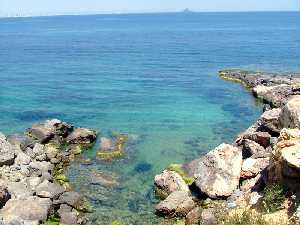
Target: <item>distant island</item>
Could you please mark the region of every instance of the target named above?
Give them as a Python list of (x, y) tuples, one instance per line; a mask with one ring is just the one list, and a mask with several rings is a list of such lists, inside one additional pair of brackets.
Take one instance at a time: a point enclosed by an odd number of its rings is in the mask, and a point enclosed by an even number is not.
[(193, 13), (193, 11), (192, 11), (188, 8), (185, 9), (181, 12), (184, 13)]

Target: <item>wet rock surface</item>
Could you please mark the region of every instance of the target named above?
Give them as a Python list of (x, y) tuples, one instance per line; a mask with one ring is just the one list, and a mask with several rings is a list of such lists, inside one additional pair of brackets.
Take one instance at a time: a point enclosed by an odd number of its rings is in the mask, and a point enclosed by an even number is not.
[[(83, 224), (86, 220), (78, 216), (78, 212), (73, 210), (83, 210), (87, 208), (85, 197), (79, 193), (71, 191), (64, 174), (64, 170), (76, 153), (74, 149), (78, 148), (82, 149), (86, 144), (90, 144), (94, 142), (96, 138), (96, 133), (90, 129), (84, 128), (74, 128), (73, 126), (55, 119), (32, 125), (24, 134), (12, 135), (7, 138), (2, 134), (0, 134), (0, 173), (1, 177), (0, 181), (0, 219), (5, 224), (37, 224), (44, 223), (59, 210), (64, 212), (59, 214), (60, 218), (61, 224)], [(69, 207), (70, 211), (64, 211), (65, 206)]]

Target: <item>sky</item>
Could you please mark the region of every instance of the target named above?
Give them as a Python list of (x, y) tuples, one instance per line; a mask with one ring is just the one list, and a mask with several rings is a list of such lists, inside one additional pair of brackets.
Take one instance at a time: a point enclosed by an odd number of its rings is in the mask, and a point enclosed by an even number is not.
[(66, 14), (81, 14), (104, 13), (122, 13), (157, 12), (166, 12), (179, 11), (188, 8), (194, 11), (291, 11), (300, 11), (300, 0), (207, 0), (129, 0), (0, 0), (0, 16), (19, 15), (41, 15), (45, 14), (49, 15)]

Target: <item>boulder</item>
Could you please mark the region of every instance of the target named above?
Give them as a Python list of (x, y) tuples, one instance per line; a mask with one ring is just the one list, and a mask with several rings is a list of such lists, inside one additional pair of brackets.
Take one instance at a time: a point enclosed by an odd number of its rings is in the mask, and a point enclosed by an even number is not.
[(280, 116), (280, 124), (282, 128), (300, 128), (300, 96), (298, 95), (293, 97), (292, 97), (283, 108), (281, 113)]
[(261, 120), (263, 129), (275, 134), (279, 134), (281, 128), (279, 120), (281, 113), (281, 108), (276, 108), (266, 111), (262, 114), (260, 118)]
[(209, 208), (207, 209), (203, 209), (202, 213), (201, 214), (201, 222), (198, 224), (203, 225), (212, 225), (216, 223), (217, 221), (217, 219), (215, 215), (214, 214), (214, 210)]
[(20, 151), (21, 152), (17, 152), (17, 157), (15, 159), (15, 164), (18, 165), (29, 165), (31, 161), (31, 157), (26, 154), (25, 153)]
[(177, 173), (173, 171), (164, 170), (161, 174), (155, 176), (154, 183), (157, 191), (161, 197), (165, 198), (166, 197), (170, 194), (175, 191), (184, 191), (188, 193), (190, 192), (188, 185), (185, 182), (181, 176)]
[(271, 153), (267, 153), (266, 149), (259, 144), (251, 140), (245, 139), (242, 142), (242, 154), (244, 159), (251, 157), (256, 158), (265, 157), (269, 155)]
[(165, 199), (156, 206), (156, 211), (158, 214), (172, 216), (181, 216), (183, 217), (187, 215), (195, 206), (195, 204), (193, 200), (186, 191), (176, 191), (172, 193)]
[(60, 225), (77, 225), (78, 223), (77, 224), (78, 217), (76, 212), (67, 212), (60, 214)]
[(4, 135), (0, 133), (0, 166), (7, 165), (12, 165), (14, 163), (15, 157), (15, 150), (11, 144), (7, 141), (5, 136)]
[(67, 142), (70, 144), (89, 144), (93, 143), (96, 139), (96, 131), (90, 129), (84, 128), (76, 128), (67, 138)]
[(192, 162), (189, 167), (191, 172), (196, 179), (195, 184), (200, 190), (204, 194), (213, 199), (221, 198), (230, 196), (233, 192), (238, 186), (239, 182), (242, 163), (242, 151), (238, 149), (238, 148), (228, 144), (222, 144), (214, 150), (199, 159)]
[(85, 199), (83, 195), (76, 192), (70, 191), (72, 192), (66, 192), (62, 194), (59, 198), (59, 203), (62, 204), (66, 204), (76, 209), (81, 210), (85, 208), (86, 207), (86, 203)]
[(28, 147), (29, 147), (33, 148), (35, 141), (29, 137), (25, 135), (15, 134), (7, 137), (8, 142), (15, 146), (19, 148), (23, 151)]
[(63, 137), (65, 137), (73, 130), (72, 126), (60, 121), (61, 120), (53, 119), (52, 120), (48, 120), (43, 123), (34, 124), (32, 127), (27, 130), (28, 134), (36, 139), (41, 143), (46, 143), (52, 139), (55, 135)]
[(108, 151), (111, 150), (115, 147), (112, 139), (104, 137), (102, 137), (101, 140), (100, 149), (104, 151)]
[(47, 198), (55, 199), (59, 197), (61, 194), (65, 192), (65, 188), (57, 184), (49, 182), (50, 181), (46, 180), (44, 181), (36, 187), (36, 195), (40, 197)]
[(34, 192), (31, 189), (26, 182), (8, 182), (7, 185), (8, 192), (11, 194), (12, 199), (16, 199), (27, 198), (31, 196), (33, 196)]
[(44, 199), (34, 196), (23, 199), (10, 199), (0, 211), (1, 216), (2, 214), (4, 224), (10, 224), (14, 222), (15, 221), (21, 222), (26, 221), (39, 221), (41, 222), (46, 220), (48, 216), (49, 210), (51, 205), (51, 201), (48, 199)]
[(252, 178), (254, 177), (269, 165), (270, 161), (270, 159), (268, 158), (259, 158), (257, 159), (253, 158), (249, 158), (245, 160), (244, 159), (242, 166), (241, 174), (241, 178), (246, 179)]
[(267, 132), (250, 132), (252, 133), (247, 133), (243, 135), (243, 139), (248, 139), (253, 141), (257, 143), (265, 148), (267, 148), (270, 144), (271, 135)]
[(29, 164), (30, 168), (34, 171), (38, 171), (41, 175), (42, 172), (48, 172), (53, 170), (54, 168), (53, 164), (49, 163), (51, 162), (43, 161), (33, 161)]
[(263, 182), (261, 178), (262, 178), (261, 174), (256, 175), (258, 176), (248, 179), (247, 179), (243, 181), (242, 182), (240, 188), (241, 191), (246, 192), (250, 190), (253, 191), (260, 191), (263, 187)]

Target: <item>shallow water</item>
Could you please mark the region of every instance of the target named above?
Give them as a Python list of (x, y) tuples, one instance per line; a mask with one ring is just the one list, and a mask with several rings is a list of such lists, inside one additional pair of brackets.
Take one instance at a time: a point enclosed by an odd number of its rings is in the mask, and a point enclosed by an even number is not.
[[(126, 224), (157, 224), (159, 219), (153, 214), (153, 207), (156, 201), (153, 195), (153, 176), (171, 163), (184, 163), (206, 152), (222, 142), (231, 142), (236, 134), (249, 126), (261, 114), (261, 106), (252, 98), (250, 93), (239, 85), (221, 80), (217, 77), (217, 70), (225, 68), (240, 68), (256, 70), (281, 71), (299, 71), (300, 45), (300, 13), (195, 13), (189, 14), (108, 15), (102, 16), (72, 16), (0, 19), (0, 130), (7, 134), (21, 131), (35, 122), (55, 117), (80, 126), (94, 127), (103, 137), (115, 132), (127, 133), (133, 140), (127, 147), (127, 153), (125, 157), (110, 163), (97, 160), (95, 154), (97, 147), (87, 152), (82, 157), (92, 159), (92, 165), (83, 165), (81, 159), (76, 160), (70, 167), (68, 174), (76, 189), (86, 194), (95, 210), (90, 216), (94, 223), (107, 224), (115, 220), (119, 220)], [(111, 185), (103, 184), (93, 184), (93, 180), (99, 173), (112, 182)]]

